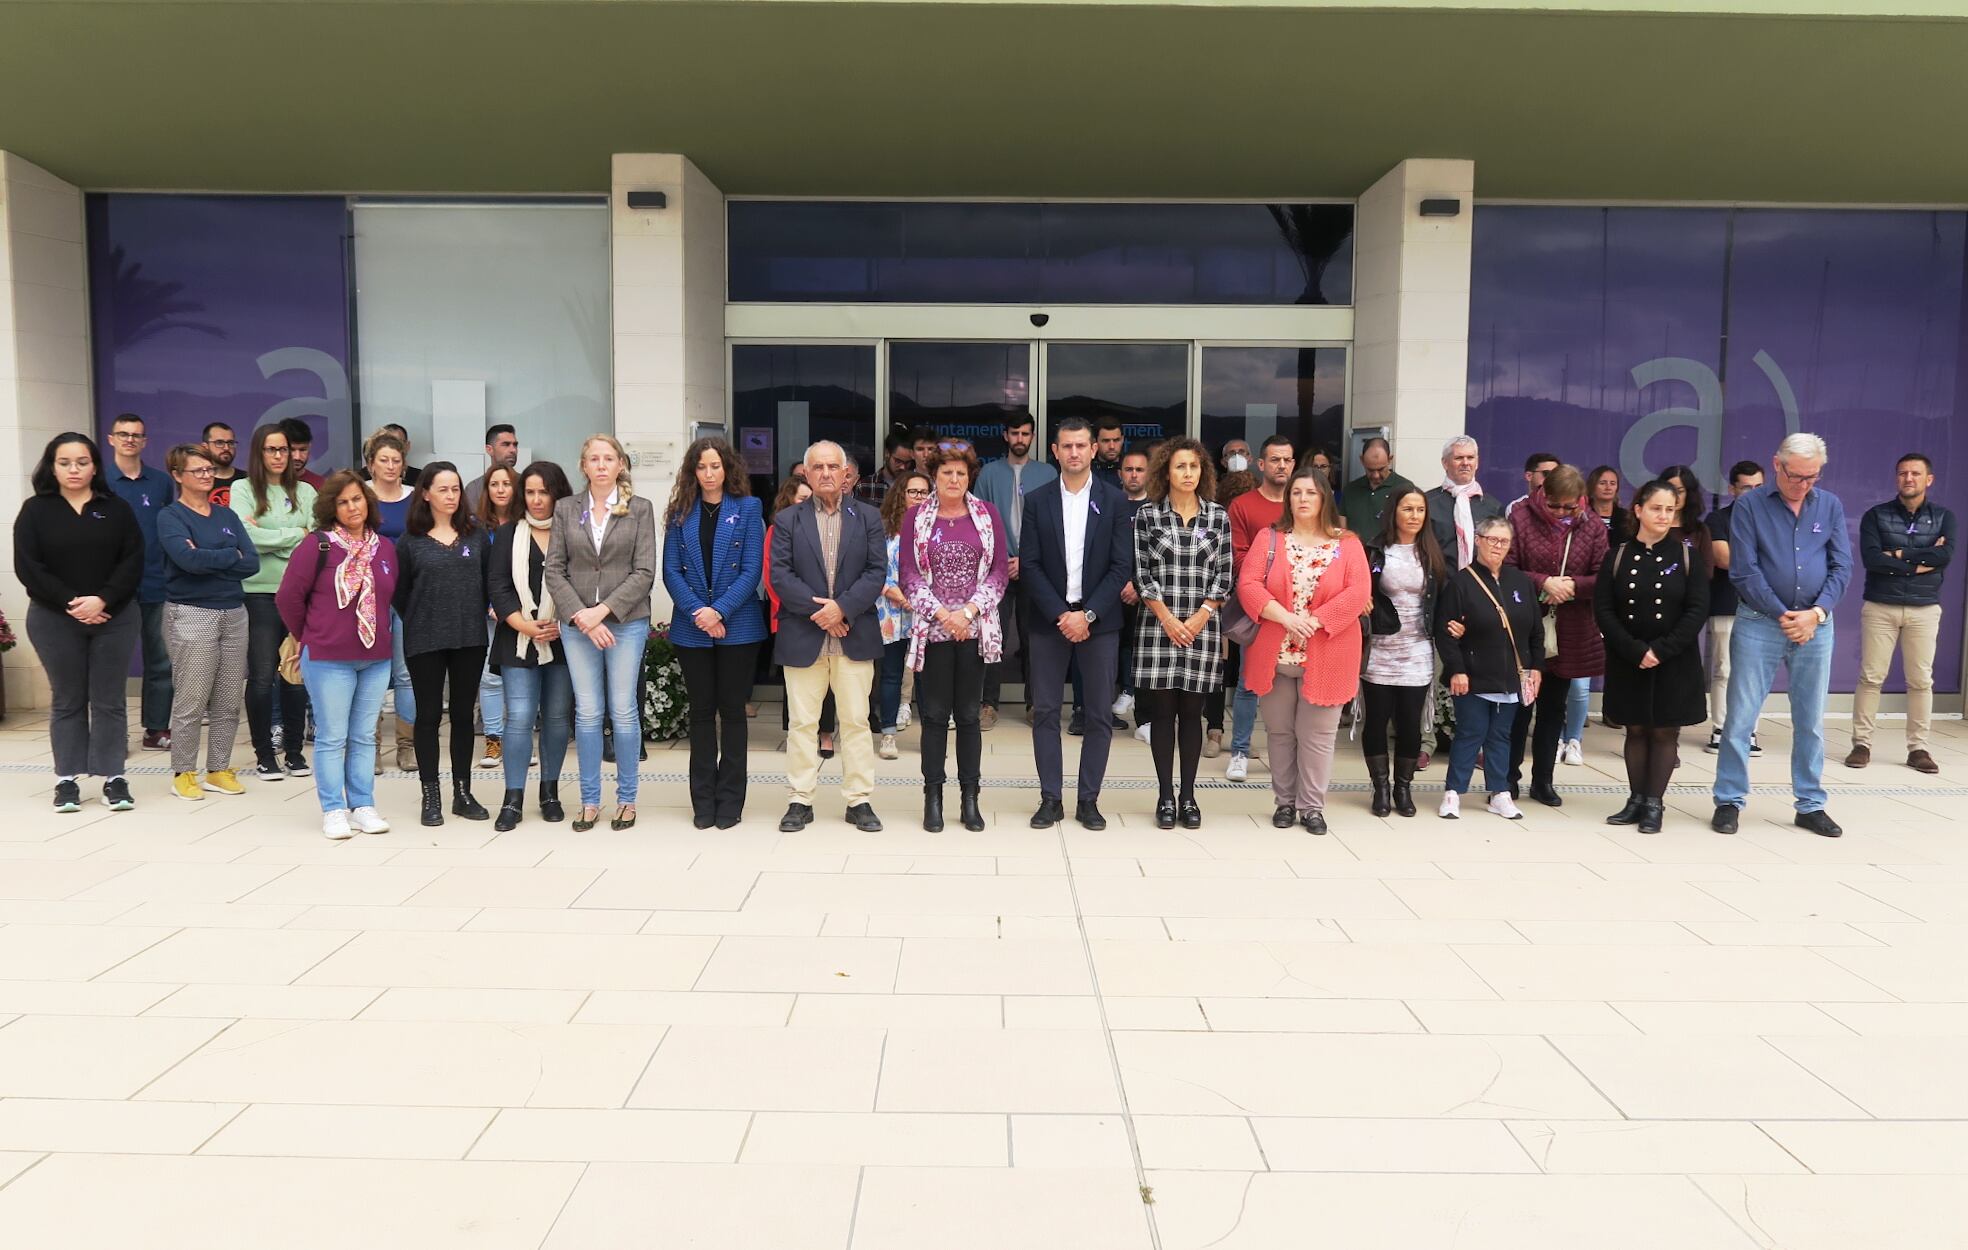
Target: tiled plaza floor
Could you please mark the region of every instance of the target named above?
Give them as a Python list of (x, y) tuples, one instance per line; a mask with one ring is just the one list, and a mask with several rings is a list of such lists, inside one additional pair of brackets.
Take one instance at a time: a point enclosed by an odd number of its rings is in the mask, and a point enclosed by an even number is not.
[(0, 725), (0, 1240), (22, 1250), (645, 1250), (897, 1250), (1334, 1247), (1350, 1250), (1837, 1250), (1968, 1246), (1968, 732), (1943, 724), (1938, 779), (1901, 768), (1888, 721), (1871, 770), (1828, 769), (1846, 838), (1829, 842), (1788, 826), (1784, 725), (1766, 721), (1757, 795), (1736, 838), (1707, 832), (1709, 757), (1690, 730), (1667, 831), (1654, 838), (1600, 823), (1624, 793), (1612, 732), (1592, 729), (1584, 768), (1560, 769), (1567, 804), (1512, 825), (1474, 810), (1455, 824), (1434, 818), (1438, 763), (1413, 821), (1368, 815), (1357, 753), (1346, 749), (1329, 838), (1270, 829), (1267, 777), (1205, 790), (1203, 831), (1156, 832), (1146, 749), (1117, 743), (1107, 832), (1031, 830), (1030, 738), (1015, 716), (987, 735), (987, 832), (921, 833), (913, 732), (875, 796), (887, 832), (856, 833), (827, 789), (812, 829), (785, 836), (775, 706), (756, 721), (748, 821), (728, 834), (689, 828), (680, 751), (651, 750), (639, 829), (574, 834), (566, 824), (416, 826), (412, 780), (391, 773), (381, 789), (395, 832), (335, 845), (320, 838), (310, 782), (267, 784), (193, 805), (170, 798), (160, 755), (134, 757), (137, 812), (50, 815), (44, 726), (31, 712)]

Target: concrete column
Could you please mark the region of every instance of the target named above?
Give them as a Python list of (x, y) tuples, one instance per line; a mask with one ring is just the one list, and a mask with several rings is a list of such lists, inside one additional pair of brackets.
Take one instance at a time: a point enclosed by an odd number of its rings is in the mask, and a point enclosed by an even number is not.
[[(11, 153), (0, 152), (0, 514), (10, 526), (30, 488), (29, 477), (50, 437), (66, 431), (91, 432), (89, 329), (86, 308), (87, 276), (83, 199), (80, 190)], [(46, 707), (47, 685), (25, 633), (26, 600), (12, 571), (12, 543), (0, 543), (0, 603), (21, 645), (5, 654), (7, 704), (13, 708)]]
[[(1465, 428), (1474, 164), (1467, 160), (1409, 159), (1377, 181), (1358, 201), (1355, 237), (1355, 326), (1351, 423), (1354, 427), (1391, 426), (1397, 470), (1426, 488), (1440, 483), (1440, 446)], [(1461, 209), (1455, 217), (1421, 217), (1422, 199), (1456, 199)]]
[[(612, 287), (615, 432), (630, 452), (638, 492), (662, 503), (669, 496), (680, 457), (695, 423), (726, 421), (724, 314), (726, 282), (724, 196), (687, 157), (674, 154), (616, 154), (612, 163)], [(667, 199), (663, 209), (630, 209), (626, 198), (629, 191), (661, 191)], [(671, 606), (659, 580), (656, 590), (656, 619), (667, 620)]]

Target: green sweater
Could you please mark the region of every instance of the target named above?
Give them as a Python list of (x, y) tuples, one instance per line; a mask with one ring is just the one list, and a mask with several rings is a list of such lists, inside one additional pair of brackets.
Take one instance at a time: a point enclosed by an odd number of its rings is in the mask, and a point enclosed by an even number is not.
[(263, 515), (255, 517), (258, 499), (246, 478), (242, 474), (233, 491), (233, 510), (243, 521), (247, 536), (259, 553), (259, 570), (242, 584), (245, 594), (272, 594), (277, 592), (292, 553), (314, 528), (315, 488), (305, 483), (297, 484), (295, 504), (290, 509), (285, 490), (276, 485), (271, 488), (268, 505)]

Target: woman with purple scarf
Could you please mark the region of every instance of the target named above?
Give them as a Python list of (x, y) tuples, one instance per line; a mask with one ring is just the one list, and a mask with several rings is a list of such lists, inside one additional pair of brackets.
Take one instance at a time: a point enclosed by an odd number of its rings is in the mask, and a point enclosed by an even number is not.
[(899, 583), (913, 615), (909, 639), (908, 666), (914, 671), (921, 718), (920, 743), (925, 793), (923, 829), (932, 833), (943, 830), (943, 794), (948, 726), (955, 719), (962, 822), (967, 831), (986, 828), (979, 805), (982, 742), (980, 721), (985, 666), (1001, 661), (1003, 644), (996, 611), (1008, 584), (1007, 554), (1000, 533), (1001, 520), (995, 508), (969, 493), (981, 466), (967, 442), (939, 442), (926, 470), (935, 486), (932, 498), (908, 509), (898, 536)]

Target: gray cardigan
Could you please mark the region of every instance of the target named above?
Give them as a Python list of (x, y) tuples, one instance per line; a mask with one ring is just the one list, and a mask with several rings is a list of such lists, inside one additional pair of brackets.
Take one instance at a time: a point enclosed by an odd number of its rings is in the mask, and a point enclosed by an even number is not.
[(645, 496), (632, 495), (627, 517), (609, 517), (599, 553), (584, 518), (590, 503), (585, 486), (580, 493), (556, 503), (551, 538), (545, 561), (544, 580), (562, 622), (570, 622), (577, 611), (600, 604), (609, 607), (613, 620), (624, 623), (649, 618), (658, 564), (655, 505)]

